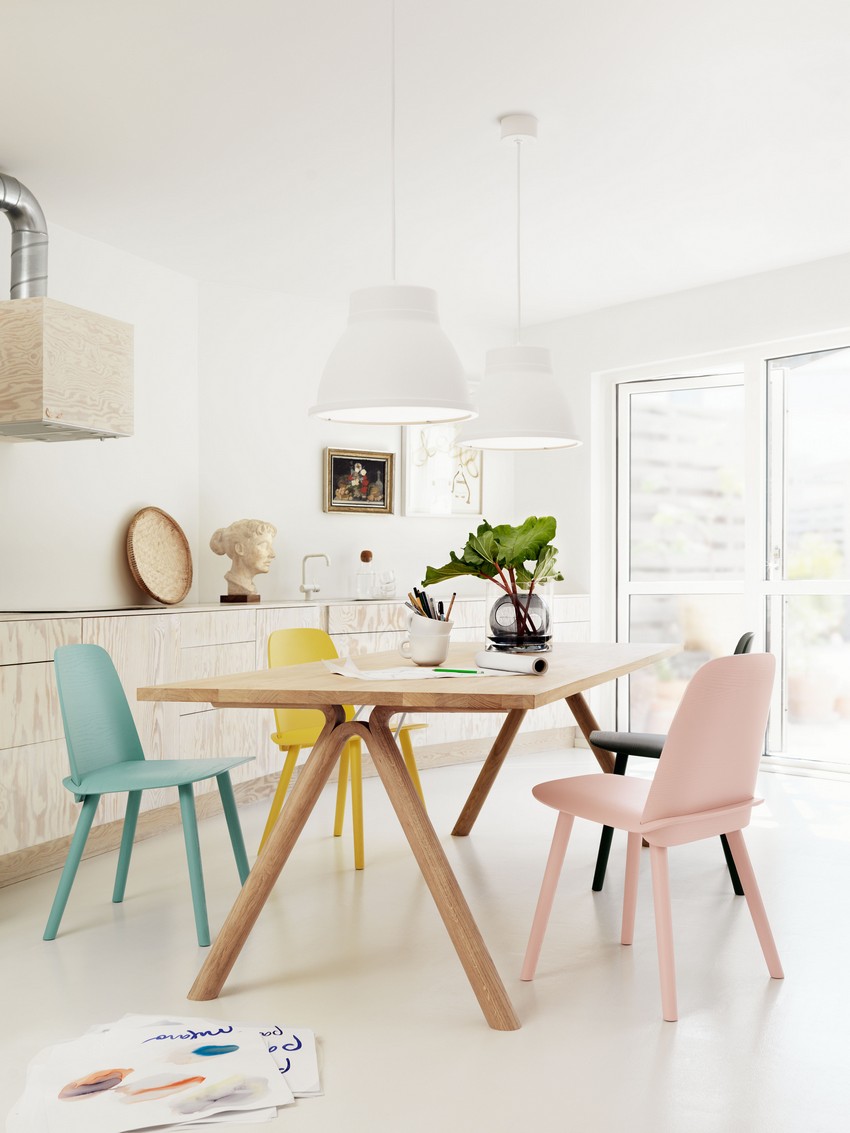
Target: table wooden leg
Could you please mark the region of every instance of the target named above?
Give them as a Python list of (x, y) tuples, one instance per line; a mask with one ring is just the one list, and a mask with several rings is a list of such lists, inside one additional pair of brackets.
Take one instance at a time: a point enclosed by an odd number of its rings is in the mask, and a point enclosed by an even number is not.
[(499, 1030), (515, 1030), (521, 1027), (499, 975), (457, 881), (404, 764), (403, 758), (388, 728), (389, 710), (375, 708), (367, 725), (358, 725), (395, 811), (487, 1021), (492, 1028)]
[(526, 710), (512, 709), (508, 713), (452, 831), (453, 836), (465, 836), (469, 834), (526, 714)]
[(591, 743), (589, 738), (591, 733), (600, 729), (595, 717), (581, 692), (566, 697), (566, 702), (602, 770), (607, 773), (612, 773), (614, 768), (614, 757), (612, 753)]
[(208, 954), (206, 959), (188, 994), (190, 1000), (209, 1000), (217, 997), (295, 844), (349, 736), (340, 730), (345, 718), (341, 709), (323, 709), (327, 722), (300, 773), (294, 788)]

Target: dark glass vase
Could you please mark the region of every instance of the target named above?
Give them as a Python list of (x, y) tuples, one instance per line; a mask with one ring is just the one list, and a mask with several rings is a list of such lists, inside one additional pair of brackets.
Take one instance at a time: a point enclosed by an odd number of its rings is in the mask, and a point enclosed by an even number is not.
[(494, 601), (490, 609), (488, 621), (488, 647), (499, 651), (516, 653), (548, 651), (551, 647), (551, 600), (547, 594), (535, 592), (530, 595), (522, 591), (516, 595), (502, 594)]

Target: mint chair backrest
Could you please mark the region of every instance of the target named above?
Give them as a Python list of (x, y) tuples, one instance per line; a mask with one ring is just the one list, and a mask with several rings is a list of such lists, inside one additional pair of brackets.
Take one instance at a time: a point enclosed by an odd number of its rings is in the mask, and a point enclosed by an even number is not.
[(78, 783), (84, 774), (119, 762), (145, 759), (134, 721), (120, 680), (108, 653), (99, 646), (91, 644), (59, 646), (54, 653), (54, 663), (72, 780)]
[(709, 661), (698, 670), (687, 687), (670, 727), (642, 817), (644, 822), (723, 807), (752, 799), (763, 748), (775, 672), (775, 657), (765, 653), (741, 653)]

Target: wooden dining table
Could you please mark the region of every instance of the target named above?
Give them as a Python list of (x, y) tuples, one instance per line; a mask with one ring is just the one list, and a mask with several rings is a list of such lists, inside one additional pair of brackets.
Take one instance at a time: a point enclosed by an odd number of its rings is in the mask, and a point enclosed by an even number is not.
[[(587, 690), (674, 654), (681, 646), (669, 644), (574, 643), (554, 646), (545, 656), (549, 667), (546, 673), (366, 680), (334, 673), (322, 662), (138, 688), (139, 700), (206, 703), (218, 708), (314, 707), (325, 715), (325, 725), (302, 767), (283, 810), (211, 948), (187, 998), (207, 1001), (218, 996), (337, 762), (345, 742), (357, 735), (366, 745), (487, 1022), (493, 1029), (514, 1030), (521, 1025), (462, 891), (408, 773), (389, 724), (392, 717), (405, 712), (505, 712), (504, 721), (452, 832), (456, 837), (468, 835), (527, 712), (564, 698), (586, 739), (599, 726), (583, 695)], [(416, 669), (393, 652), (357, 656), (356, 664), (361, 670)], [(464, 644), (452, 646), (445, 667), (472, 668), (480, 645)], [(345, 720), (344, 705), (372, 706), (368, 719)], [(612, 753), (590, 746), (603, 772), (613, 769)], [(568, 772), (570, 748), (565, 750), (564, 768)]]

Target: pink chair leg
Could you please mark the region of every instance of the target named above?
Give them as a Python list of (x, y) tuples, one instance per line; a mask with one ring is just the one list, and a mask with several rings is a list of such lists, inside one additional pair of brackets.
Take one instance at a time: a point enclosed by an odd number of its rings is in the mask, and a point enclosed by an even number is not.
[(640, 834), (630, 832), (628, 836), (621, 937), (621, 944), (630, 946), (633, 942), (641, 846), (642, 839)]
[(654, 906), (663, 1016), (666, 1021), (676, 1021), (678, 1017), (675, 968), (667, 854), (667, 848), (651, 845), (650, 849)]
[(729, 846), (744, 889), (744, 893), (769, 972), (773, 979), (784, 979), (784, 973), (749, 856), (741, 829), (726, 834)]
[(573, 815), (559, 813), (533, 921), (529, 940), (520, 976), (521, 980), (528, 981), (533, 979), (552, 906), (556, 889), (573, 824)]

